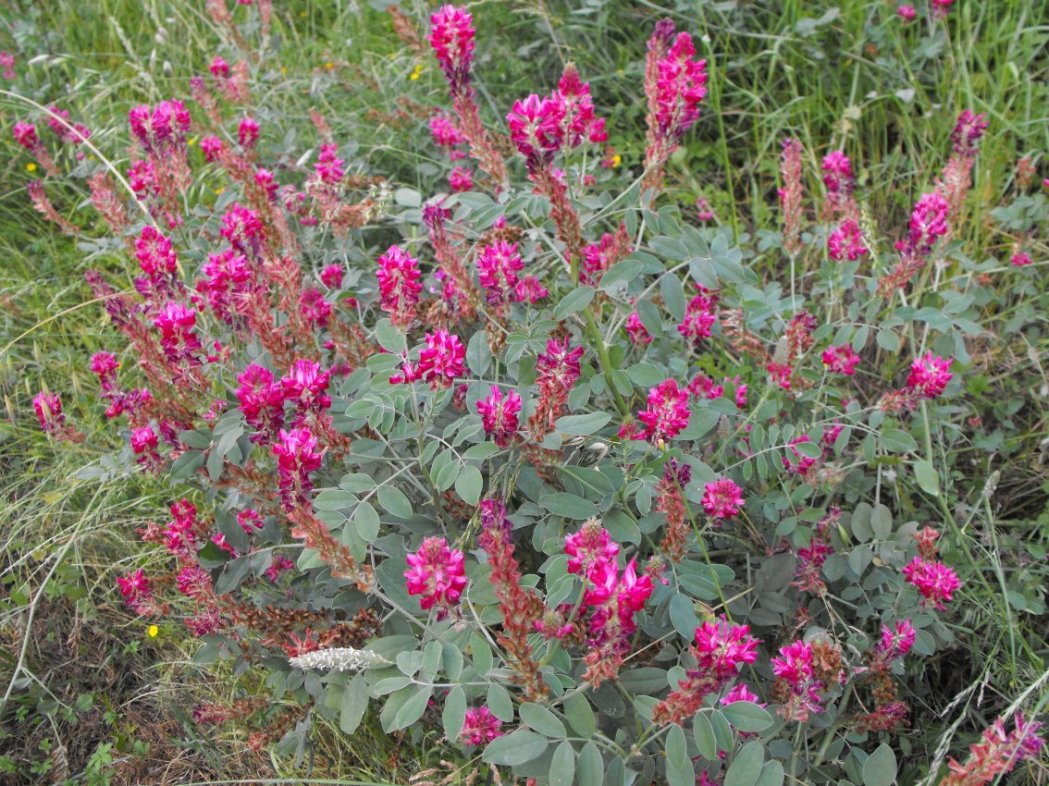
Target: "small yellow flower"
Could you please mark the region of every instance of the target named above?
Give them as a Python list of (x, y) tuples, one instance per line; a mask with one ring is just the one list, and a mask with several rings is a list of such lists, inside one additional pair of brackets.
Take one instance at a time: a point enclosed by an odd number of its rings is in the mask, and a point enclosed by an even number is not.
[(334, 69), (335, 65), (333, 61), (327, 61), (324, 65), (325, 69), (330, 71)]
[(37, 171), (37, 164), (33, 162), (26, 163), (26, 170), (31, 173)]
[(191, 136), (187, 141), (187, 145), (191, 146), (196, 144), (198, 140), (196, 136)]
[(409, 79), (412, 81), (417, 81), (423, 72), (424, 68), (422, 64), (417, 64), (409, 75)]
[(286, 75), (288, 72), (288, 68), (285, 66), (281, 66), (280, 71), (282, 75)]
[(157, 637), (159, 633), (159, 627), (155, 624), (153, 624), (148, 627), (147, 632), (149, 637), (153, 638)]
[(223, 187), (220, 187), (213, 190), (216, 195), (221, 195), (223, 194), (225, 189)]
[(613, 154), (611, 164), (613, 169), (619, 167), (622, 161), (622, 158), (620, 154)]

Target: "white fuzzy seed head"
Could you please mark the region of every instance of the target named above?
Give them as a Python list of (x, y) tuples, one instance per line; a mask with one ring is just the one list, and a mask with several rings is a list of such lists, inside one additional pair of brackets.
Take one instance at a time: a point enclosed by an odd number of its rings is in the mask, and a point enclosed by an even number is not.
[(332, 648), (314, 651), (290, 658), (291, 665), (304, 671), (324, 671), (339, 672), (358, 671), (366, 669), (373, 665), (385, 664), (389, 662), (381, 656), (370, 651), (351, 648)]

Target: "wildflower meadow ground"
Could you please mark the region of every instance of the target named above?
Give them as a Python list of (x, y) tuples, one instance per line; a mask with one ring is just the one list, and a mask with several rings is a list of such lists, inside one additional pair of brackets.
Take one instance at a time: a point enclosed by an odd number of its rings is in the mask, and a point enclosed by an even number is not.
[(1045, 231), (1049, 221), (1049, 2), (960, 0), (799, 2), (315, 2), (308, 0), (14, 1), (0, 25), (0, 107), (3, 336), (2, 534), (0, 784), (266, 783), (892, 786), (1047, 783), (1049, 508)]

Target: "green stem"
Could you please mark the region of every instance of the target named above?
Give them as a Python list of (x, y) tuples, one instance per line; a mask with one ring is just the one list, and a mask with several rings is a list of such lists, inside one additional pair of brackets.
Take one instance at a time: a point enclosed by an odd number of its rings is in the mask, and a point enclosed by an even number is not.
[(607, 386), (613, 397), (621, 416), (625, 418), (629, 416), (629, 408), (614, 384), (612, 374), (614, 370), (609, 355), (607, 346), (601, 336), (591, 311), (587, 308), (584, 312), (584, 318), (587, 335), (597, 351), (599, 360)]
[(838, 720), (828, 729), (818, 750), (811, 764), (811, 768), (816, 768), (822, 763), (838, 728), (843, 725), (841, 718), (845, 716), (845, 710), (851, 697), (853, 689), (853, 683), (849, 682), (844, 691), (841, 699), (838, 711)]

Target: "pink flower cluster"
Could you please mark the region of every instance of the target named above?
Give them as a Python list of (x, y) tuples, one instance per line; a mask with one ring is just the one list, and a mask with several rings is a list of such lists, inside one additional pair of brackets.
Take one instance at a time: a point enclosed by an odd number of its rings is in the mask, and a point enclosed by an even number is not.
[(151, 225), (145, 225), (135, 243), (136, 256), (144, 273), (151, 278), (164, 277), (169, 277), (175, 274), (177, 267), (177, 257), (170, 239), (165, 236)]
[(795, 447), (795, 445), (812, 442), (811, 438), (807, 434), (803, 434), (791, 440), (787, 447), (791, 457), (784, 455), (781, 460), (784, 467), (789, 473), (798, 475), (803, 477), (807, 475), (809, 471), (816, 463), (816, 459), (804, 454)]
[(124, 576), (118, 576), (116, 580), (119, 590), (126, 604), (139, 614), (145, 616), (152, 613), (155, 608), (155, 603), (151, 583), (141, 568)]
[(130, 436), (130, 444), (134, 453), (137, 457), (138, 462), (150, 468), (159, 468), (162, 463), (162, 458), (158, 452), (159, 438), (151, 425), (132, 428)]
[(431, 117), (429, 124), (430, 130), (435, 144), (448, 150), (449, 157), (453, 160), (462, 159), (466, 154), (456, 148), (468, 142), (452, 118), (443, 113), (437, 113)]
[(422, 288), (420, 271), (418, 262), (399, 246), (393, 245), (384, 254), (379, 257), (377, 274), (380, 298), (380, 308), (390, 314), (393, 324), (400, 327), (409, 327), (416, 317), (416, 310)]
[(691, 36), (684, 31), (676, 35), (665, 56), (657, 62), (656, 103), (656, 125), (659, 137), (678, 143), (688, 129), (695, 124), (699, 116), (699, 106), (707, 92), (705, 85), (708, 80), (705, 60), (695, 60), (695, 49)]
[(923, 268), (937, 240), (949, 232), (949, 219), (951, 204), (939, 190), (921, 196), (915, 205), (910, 218), (908, 236), (895, 244), (896, 249), (900, 252), (901, 261), (893, 272), (879, 280), (879, 294), (887, 295), (904, 286), (917, 272)]
[(912, 410), (923, 400), (935, 399), (943, 394), (953, 375), (949, 370), (953, 360), (934, 355), (931, 351), (913, 361), (905, 388), (885, 393), (879, 402), (879, 407), (886, 411)]
[(431, 15), (431, 29), (429, 41), (441, 68), (451, 86), (453, 94), (461, 93), (468, 88), (470, 71), (475, 45), (475, 32), (472, 15), (464, 8), (448, 5), (444, 5)]
[(547, 98), (532, 94), (525, 99), (516, 101), (507, 116), (511, 139), (521, 154), (525, 156), (530, 174), (549, 165), (558, 151), (577, 147), (585, 141), (601, 143), (608, 139), (604, 119), (596, 117), (588, 83), (582, 82), (573, 66), (567, 66), (555, 90)]
[(444, 330), (438, 330), (433, 333), (426, 333), (425, 338), (426, 345), (420, 352), (418, 364), (414, 364), (405, 358), (401, 371), (390, 377), (391, 384), (407, 384), (423, 379), (435, 390), (442, 387), (449, 388), (455, 379), (463, 375), (465, 368), (465, 347), (459, 337)]
[(695, 631), (695, 652), (699, 669), (712, 673), (721, 680), (727, 680), (735, 676), (743, 665), (755, 663), (758, 641), (749, 635), (749, 626), (732, 624), (723, 617), (716, 620), (703, 622)]
[(638, 413), (638, 419), (644, 426), (639, 435), (642, 438), (656, 444), (675, 437), (688, 426), (690, 415), (688, 400), (688, 390), (679, 388), (678, 383), (672, 379), (668, 379), (648, 391), (648, 408)]
[(1037, 735), (1042, 723), (1026, 720), (1022, 713), (1016, 713), (1014, 729), (1006, 733), (1003, 719), (999, 719), (989, 728), (985, 730), (980, 741), (970, 745), (970, 758), (963, 764), (951, 758), (948, 763), (949, 774), (940, 782), (940, 786), (981, 786), (995, 782), (1001, 782), (1001, 776), (1013, 770), (1017, 764), (1025, 760), (1036, 760), (1040, 755), (1045, 742)]
[(33, 152), (40, 143), (36, 128), (33, 123), (24, 121), (17, 121), (13, 127), (13, 136), (16, 142), (27, 150)]
[(153, 107), (146, 105), (137, 105), (130, 110), (128, 116), (132, 134), (141, 145), (146, 152), (159, 154), (182, 149), (191, 124), (191, 117), (184, 104), (179, 100), (162, 101)]
[(584, 284), (597, 285), (603, 273), (631, 252), (631, 246), (625, 225), (621, 224), (616, 233), (604, 233), (598, 243), (586, 245), (582, 250), (583, 255), (582, 266), (580, 273), (580, 282)]
[(225, 147), (221, 139), (216, 136), (210, 135), (203, 137), (200, 141), (200, 147), (206, 162), (212, 163), (220, 159), (225, 149)]
[(330, 289), (340, 289), (346, 270), (342, 265), (336, 263), (325, 266), (320, 274), (320, 278), (323, 284)]
[(779, 658), (772, 658), (771, 663), (774, 675), (788, 688), (788, 698), (780, 709), (780, 713), (786, 720), (807, 723), (810, 713), (820, 713), (823, 709), (818, 691), (822, 687), (820, 682), (815, 678), (813, 670), (813, 651), (809, 642), (797, 641), (780, 648)]
[(258, 213), (235, 202), (221, 218), (220, 225), (220, 235), (229, 242), (230, 246), (238, 252), (253, 257), (257, 256), (264, 233), (263, 225), (259, 217)]
[(567, 404), (569, 393), (581, 374), (580, 361), (584, 351), (583, 347), (571, 348), (568, 337), (561, 341), (552, 337), (548, 341), (545, 351), (539, 354), (536, 361), (538, 400), (536, 408), (529, 420), (529, 431), (533, 441), (541, 442), (543, 437), (554, 430), (556, 421)]
[(748, 388), (747, 384), (743, 383), (738, 375), (731, 379), (724, 377), (722, 384), (715, 383), (712, 377), (700, 372), (688, 383), (688, 391), (693, 398), (698, 399), (714, 400), (725, 396), (725, 384), (732, 384), (735, 390), (734, 399), (737, 408), (742, 409), (746, 407)]
[(449, 182), (449, 186), (453, 192), (459, 193), (471, 190), (474, 185), (473, 178), (473, 174), (470, 169), (460, 166), (456, 166), (451, 171), (448, 178)]
[(244, 314), (249, 301), (249, 294), (254, 291), (255, 277), (246, 257), (231, 249), (226, 249), (221, 252), (209, 254), (208, 260), (202, 268), (203, 278), (199, 279), (195, 287), (196, 291), (206, 299), (208, 306), (214, 314), (228, 324), (232, 324)]
[(852, 262), (868, 252), (859, 223), (859, 210), (853, 195), (854, 179), (851, 161), (842, 151), (836, 150), (825, 155), (822, 161), (823, 181), (827, 189), (827, 200), (821, 213), (824, 217), (838, 222), (828, 237), (828, 254), (835, 262), (847, 258)]
[(278, 460), (279, 485), (283, 502), (286, 508), (293, 508), (306, 503), (310, 492), (313, 487), (310, 475), (321, 467), (324, 449), (318, 450), (318, 440), (307, 428), (301, 427), (288, 430), (280, 429), (279, 440), (271, 445), (271, 451)]
[(322, 370), (318, 362), (308, 359), (300, 359), (293, 362), (291, 367), (279, 383), (281, 387), (284, 402), (292, 402), (297, 410), (296, 425), (300, 424), (308, 413), (319, 413), (331, 407), (331, 398), (327, 394), (331, 372)]
[(917, 555), (908, 565), (903, 568), (903, 573), (907, 581), (916, 587), (925, 600), (930, 603), (936, 608), (941, 610), (945, 608), (945, 603), (952, 600), (954, 592), (961, 587), (961, 582), (954, 570), (942, 562), (924, 559)]
[[(232, 67), (224, 58), (216, 55), (212, 60), (209, 69), (220, 90), (231, 103), (246, 103), (250, 96), (247, 82), (248, 78), (248, 67), (246, 61), (239, 61)], [(191, 85), (194, 89), (194, 97), (206, 95), (206, 90), (203, 79), (195, 78), (191, 80)]]
[(903, 620), (895, 623), (893, 629), (886, 625), (882, 626), (880, 640), (876, 649), (878, 655), (890, 661), (906, 656), (910, 651), (916, 640), (916, 632), (910, 620)]
[[(653, 722), (662, 725), (670, 723), (686, 724), (702, 706), (706, 697), (720, 691), (733, 680), (744, 665), (754, 663), (756, 659), (758, 640), (751, 636), (749, 626), (733, 624), (723, 616), (715, 620), (705, 622), (695, 630), (695, 642), (688, 650), (697, 663), (697, 668), (688, 670), (685, 679), (678, 681), (678, 687), (653, 709)], [(749, 699), (753, 694), (743, 691), (730, 691), (726, 698), (734, 692)]]
[(699, 293), (691, 298), (686, 307), (686, 312), (682, 321), (677, 328), (678, 332), (693, 345), (711, 336), (711, 329), (717, 320), (717, 313), (718, 295), (698, 285)]
[(174, 228), (183, 223), (181, 195), (189, 186), (191, 178), (187, 158), (187, 137), (191, 124), (190, 114), (181, 100), (161, 101), (156, 106), (140, 105), (131, 108), (128, 116), (132, 135), (139, 144), (143, 158), (136, 158), (128, 172), (128, 181), (138, 197), (146, 201), (152, 216), (164, 219), (169, 227)]
[(482, 249), (477, 260), (478, 276), (485, 293), (487, 304), (498, 307), (510, 302), (519, 284), (518, 273), (522, 271), (524, 266), (516, 244), (502, 240), (497, 240)]
[(644, 89), (647, 99), (646, 185), (656, 187), (661, 184), (663, 168), (685, 133), (698, 121), (699, 106), (706, 94), (707, 73), (706, 60), (695, 60), (695, 48), (691, 36), (685, 32), (676, 33), (673, 22), (667, 18), (657, 23), (647, 45)]
[(587, 576), (598, 566), (615, 562), (619, 551), (619, 546), (596, 520), (589, 520), (575, 533), (565, 537), (564, 552), (567, 557), (567, 571), (573, 574)]
[(652, 342), (653, 339), (649, 332), (642, 322), (640, 316), (637, 311), (633, 311), (628, 317), (624, 327), (632, 343), (638, 346), (643, 346)]
[(238, 142), (242, 148), (249, 149), (254, 147), (259, 138), (260, 132), (260, 127), (257, 121), (252, 117), (246, 116), (239, 121), (237, 134)]
[(614, 677), (628, 650), (630, 638), (636, 630), (635, 614), (642, 609), (653, 591), (652, 578), (647, 575), (638, 576), (633, 558), (621, 572), (616, 563), (618, 548), (596, 518), (583, 523), (580, 531), (565, 538), (565, 553), (569, 556), (568, 571), (586, 578), (587, 585), (582, 602), (589, 612), (589, 644), (593, 649), (585, 658), (588, 665), (587, 676), (596, 686), (605, 679)]
[(717, 521), (733, 518), (738, 515), (744, 502), (741, 488), (733, 481), (727, 478), (723, 478), (706, 484), (701, 502), (703, 508), (706, 513)]
[[(70, 119), (70, 112), (53, 105), (47, 107), (48, 115), (48, 128), (64, 143), (78, 145), (90, 138), (91, 133), (87, 126), (81, 123), (72, 123)], [(82, 157), (81, 153), (78, 158)]]
[(953, 376), (949, 370), (953, 360), (935, 356), (932, 352), (928, 352), (923, 356), (914, 360), (907, 381), (907, 388), (921, 399), (933, 399), (942, 395), (947, 385)]
[(840, 261), (846, 258), (851, 262), (869, 253), (859, 223), (851, 218), (846, 220), (833, 230), (828, 237), (828, 254), (834, 261)]
[(719, 701), (720, 706), (726, 706), (740, 702), (746, 702), (758, 704), (763, 707), (767, 706), (760, 702), (760, 697), (749, 689), (746, 684), (741, 682), (732, 687)]
[(457, 605), (467, 584), (463, 552), (450, 548), (443, 537), (428, 537), (423, 540), (418, 550), (405, 558), (409, 568), (404, 574), (408, 595), (421, 595), (420, 606), (424, 611), (437, 607), (437, 618), (442, 619)]
[[(107, 352), (97, 352), (91, 358), (90, 369), (98, 376), (102, 398), (110, 403), (105, 413), (106, 417), (111, 419), (127, 413), (133, 424), (133, 429), (142, 425), (142, 409), (152, 401), (152, 395), (147, 388), (129, 391), (120, 390), (116, 375), (119, 365), (115, 356)], [(166, 429), (162, 423), (162, 430), (172, 434), (177, 431), (168, 424)]]
[(135, 286), (146, 302), (147, 310), (155, 309), (159, 304), (182, 294), (182, 283), (176, 278), (177, 266), (177, 257), (170, 239), (148, 223), (141, 231), (135, 242), (135, 254), (144, 275), (135, 279)]
[(345, 176), (344, 160), (338, 156), (338, 145), (331, 143), (321, 145), (318, 160), (314, 166), (314, 173), (319, 181), (324, 184), (330, 186), (339, 185)]
[(82, 442), (86, 437), (72, 425), (67, 423), (62, 407), (62, 403), (58, 394), (41, 391), (33, 398), (33, 406), (42, 431), (48, 434), (57, 441)]
[(484, 745), (503, 734), (500, 730), (501, 721), (492, 714), (487, 706), (467, 708), (463, 728), (459, 738), (469, 745)]
[(419, 372), (422, 379), (427, 382), (435, 389), (439, 387), (450, 387), (454, 379), (462, 375), (464, 371), (465, 347), (459, 337), (441, 329), (432, 334), (425, 334), (426, 346), (420, 353)]
[(184, 304), (174, 301), (168, 301), (153, 320), (154, 325), (160, 332), (160, 343), (166, 357), (178, 374), (182, 372), (183, 365), (196, 366), (201, 362), (198, 356), (202, 349), (202, 345), (195, 331), (197, 312)]
[(182, 499), (171, 504), (169, 508), (172, 518), (162, 533), (163, 542), (168, 552), (183, 562), (192, 561), (198, 546), (202, 544), (203, 539), (202, 535), (206, 531), (202, 523), (198, 520), (196, 507), (186, 499)]
[(496, 445), (501, 448), (508, 448), (516, 436), (519, 428), (519, 416), (522, 406), (522, 399), (516, 391), (510, 389), (505, 398), (497, 385), (492, 385), (490, 394), (477, 402), (476, 407), (478, 413), (482, 419), (482, 424), (486, 435), (491, 436)]
[(856, 368), (860, 362), (860, 357), (853, 351), (851, 346), (847, 344), (829, 347), (822, 353), (822, 362), (830, 372), (847, 376), (853, 376)]
[(833, 197), (848, 197), (852, 193), (854, 176), (850, 159), (840, 150), (829, 152), (824, 156), (821, 163), (823, 174), (823, 181), (829, 194)]
[(41, 391), (33, 399), (33, 406), (41, 428), (45, 433), (52, 433), (57, 431), (64, 425), (65, 419), (60, 398), (57, 394)]
[(518, 302), (535, 304), (549, 296), (549, 292), (547, 289), (537, 277), (529, 275), (520, 279), (515, 290), (515, 297)]
[(952, 130), (951, 139), (954, 154), (969, 157), (976, 155), (978, 144), (989, 125), (985, 114), (977, 114), (966, 108), (958, 117), (955, 128)]
[(827, 590), (822, 577), (822, 568), (828, 556), (835, 552), (830, 540), (830, 531), (832, 526), (837, 526), (842, 514), (839, 507), (831, 507), (826, 515), (819, 521), (814, 529), (808, 546), (799, 548), (797, 552), (798, 560), (792, 585), (801, 591), (822, 594)]
[(238, 376), (239, 386), (235, 392), (247, 424), (257, 431), (251, 440), (258, 442), (272, 438), (284, 424), (284, 397), (283, 386), (274, 382), (273, 372), (264, 367), (252, 362)]
[(938, 191), (921, 195), (915, 206), (910, 221), (908, 238), (901, 250), (906, 254), (913, 254), (924, 257), (930, 253), (936, 240), (948, 232), (948, 203)]
[(49, 174), (57, 174), (58, 170), (47, 148), (40, 140), (35, 126), (32, 122), (24, 121), (17, 121), (14, 125), (12, 131), (15, 141), (29, 152)]
[(309, 415), (318, 415), (331, 406), (331, 399), (327, 392), (330, 381), (330, 371), (323, 371), (317, 362), (309, 359), (300, 359), (293, 362), (291, 368), (283, 377), (276, 379), (269, 369), (254, 363), (248, 365), (238, 377), (239, 386), (235, 392), (242, 412), (248, 425), (257, 431), (252, 440), (256, 442), (273, 440), (285, 423), (285, 404), (290, 403), (295, 406), (295, 415), (292, 422), (295, 427), (308, 425)]

